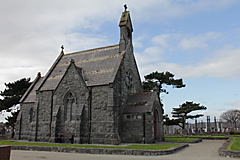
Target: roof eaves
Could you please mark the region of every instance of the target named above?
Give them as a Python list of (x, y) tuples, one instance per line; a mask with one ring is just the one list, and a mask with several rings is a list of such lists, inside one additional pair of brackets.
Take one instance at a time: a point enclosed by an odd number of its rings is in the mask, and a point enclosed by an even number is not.
[(41, 77), (41, 75), (39, 71), (37, 75), (37, 76), (34, 80), (30, 86), (24, 94), (19, 101), (19, 103), (21, 103), (26, 99), (28, 95), (34, 87), (38, 81)]
[(117, 73), (120, 67), (123, 57), (125, 53), (125, 51), (121, 52), (117, 62), (114, 68), (115, 68), (113, 72), (112, 78), (111, 82), (114, 83), (112, 82), (116, 79)]
[(64, 55), (64, 51), (63, 53), (62, 51), (54, 63), (49, 70), (44, 78), (44, 79), (40, 85), (37, 90), (40, 90), (41, 88), (44, 84), (54, 69), (63, 56)]

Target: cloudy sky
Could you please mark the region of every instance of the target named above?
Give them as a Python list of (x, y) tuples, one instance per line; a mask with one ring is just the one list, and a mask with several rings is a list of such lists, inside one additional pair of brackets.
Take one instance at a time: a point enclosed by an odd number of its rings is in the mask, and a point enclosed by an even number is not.
[[(206, 115), (210, 115), (213, 121), (213, 115), (218, 117), (221, 113), (230, 109), (240, 109), (240, 23), (239, 19), (240, 11), (240, 0), (234, 0), (127, 0), (123, 1), (111, 0), (70, 0), (66, 1), (60, 0), (50, 0), (46, 1), (32, 0), (10, 1), (0, 0), (0, 90), (3, 91), (5, 82), (12, 82), (25, 77), (29, 77), (33, 80), (40, 71), (44, 76), (60, 53), (60, 48), (62, 44), (65, 46), (65, 53), (69, 53), (88, 49), (116, 44), (119, 42), (119, 29), (118, 25), (125, 2), (131, 15), (134, 30), (133, 37), (135, 54), (142, 80), (144, 80), (144, 75), (154, 71), (169, 71), (175, 74), (175, 78), (183, 78), (184, 82), (187, 86), (183, 89), (173, 89), (168, 86), (169, 94), (161, 96), (164, 104), (165, 113), (170, 114), (173, 107), (177, 107), (181, 104), (187, 101), (192, 101), (205, 105), (208, 109), (202, 113)], [(204, 116), (202, 120), (207, 119)]]

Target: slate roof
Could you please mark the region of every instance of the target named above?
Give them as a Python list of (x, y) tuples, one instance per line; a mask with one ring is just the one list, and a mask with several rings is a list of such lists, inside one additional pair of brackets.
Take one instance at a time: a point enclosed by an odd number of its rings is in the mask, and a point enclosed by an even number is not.
[(127, 101), (127, 105), (126, 106), (123, 110), (123, 113), (141, 113), (150, 112), (152, 111), (153, 103), (153, 98), (155, 98), (154, 92), (143, 92), (141, 93), (135, 93), (130, 95)]
[(40, 85), (43, 81), (44, 77), (40, 77), (42, 76), (39, 74), (28, 89), (22, 97), (19, 102), (20, 102), (20, 103), (24, 101), (26, 103), (30, 103), (35, 102), (36, 98), (36, 91), (39, 87)]
[(36, 100), (36, 91), (38, 87), (39, 87), (42, 82), (44, 77), (41, 77), (31, 91), (27, 97), (24, 102), (26, 103), (29, 102), (35, 102)]
[(85, 81), (86, 81), (87, 86), (92, 86), (103, 85), (108, 84), (113, 82), (118, 69), (120, 65), (122, 59), (123, 53), (119, 53), (119, 45), (113, 45), (111, 46), (110, 46), (99, 48), (83, 51), (67, 54), (63, 54), (65, 55), (59, 57), (53, 65), (46, 76), (46, 77), (43, 82), (39, 89), (40, 91), (47, 90), (52, 90), (56, 89), (56, 88), (66, 71), (69, 65), (72, 58), (75, 62), (75, 65), (80, 68), (82, 68)]

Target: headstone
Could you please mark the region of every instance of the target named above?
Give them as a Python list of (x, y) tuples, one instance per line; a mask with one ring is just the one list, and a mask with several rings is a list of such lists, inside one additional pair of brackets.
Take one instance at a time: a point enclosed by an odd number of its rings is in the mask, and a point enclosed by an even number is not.
[(207, 116), (207, 133), (211, 133), (210, 118), (210, 116)]
[(198, 131), (197, 119), (195, 119), (195, 132), (197, 135)]
[(215, 132), (219, 131), (218, 130), (216, 117), (214, 115), (214, 122)]

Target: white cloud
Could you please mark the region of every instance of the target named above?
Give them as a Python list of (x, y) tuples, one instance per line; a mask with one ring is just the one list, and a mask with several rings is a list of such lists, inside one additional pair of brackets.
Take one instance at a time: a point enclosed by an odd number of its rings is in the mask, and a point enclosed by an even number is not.
[(137, 62), (142, 66), (147, 65), (147, 67), (149, 63), (151, 64), (156, 62), (163, 61), (164, 59), (162, 55), (163, 54), (163, 50), (161, 48), (157, 47), (148, 47), (150, 48), (146, 48), (142, 53), (135, 53)]
[(186, 50), (198, 48), (204, 48), (208, 47), (208, 42), (210, 42), (218, 39), (223, 34), (216, 32), (208, 32), (206, 33), (197, 35), (193, 35), (181, 33), (176, 33), (160, 34), (152, 38), (151, 41), (156, 45), (160, 45), (160, 46), (169, 50), (176, 49), (174, 50), (179, 49)]
[[(215, 11), (226, 8), (233, 5), (239, 1), (235, 0), (210, 0), (212, 1), (206, 0), (154, 0), (150, 0), (146, 1), (142, 0), (131, 0), (125, 2), (130, 6), (131, 11), (135, 12), (136, 11), (138, 12), (138, 16), (134, 15), (135, 20), (144, 22), (145, 23), (146, 21), (152, 23), (166, 23), (170, 20), (174, 19), (181, 18), (188, 16), (193, 16), (191, 15), (197, 14)], [(151, 12), (148, 11), (151, 10)]]
[(203, 48), (208, 47), (207, 43), (206, 43), (199, 39), (184, 39), (179, 43), (179, 47), (183, 49), (187, 49), (198, 48)]
[(142, 40), (146, 39), (146, 35), (141, 35), (143, 36), (140, 36), (136, 38), (134, 38), (133, 43), (134, 48), (142, 48), (143, 47), (143, 43), (140, 41), (144, 41)]
[[(14, 2), (6, 1), (1, 2), (0, 9), (0, 17), (1, 21), (0, 32), (0, 46), (1, 50), (0, 55), (1, 56), (0, 63), (0, 90), (4, 90), (4, 82), (12, 82), (24, 77), (31, 77), (33, 80), (38, 72), (41, 71), (44, 75), (59, 54), (61, 45), (64, 44), (65, 48), (65, 53), (75, 51), (106, 45), (109, 45), (109, 41), (107, 36), (103, 34), (99, 35), (92, 32), (100, 30), (101, 24), (113, 20), (118, 21), (122, 9), (122, 4), (118, 5), (114, 2), (109, 5), (109, 9), (104, 9), (107, 1), (96, 2), (94, 1), (50, 1), (42, 2), (25, 0), (25, 1)], [(87, 29), (90, 33), (84, 33)]]
[(151, 41), (161, 46), (161, 47), (168, 48), (171, 46), (170, 41), (172, 41), (176, 39), (176, 38), (175, 34), (162, 34), (158, 35), (154, 37), (153, 37)]
[(195, 36), (189, 36), (181, 40), (178, 44), (178, 45), (180, 48), (185, 50), (188, 49), (200, 48), (204, 48), (208, 47), (208, 46), (207, 42), (213, 40), (214, 40), (220, 37), (221, 34), (220, 33), (212, 32), (207, 32), (209, 33), (202, 34)]
[(216, 78), (229, 79), (233, 79), (240, 78), (240, 68), (239, 64), (240, 58), (240, 48), (236, 48), (238, 49), (224, 49), (216, 51), (214, 54), (205, 59), (198, 61), (200, 62), (196, 64), (186, 65), (182, 65), (174, 63), (166, 62), (160, 62), (143, 66), (141, 68), (141, 73), (144, 75), (156, 70), (167, 71), (173, 72), (174, 73), (178, 76), (185, 78), (196, 78), (207, 77)]
[(240, 48), (233, 49), (227, 48), (223, 48), (223, 49), (216, 51), (213, 56), (210, 56), (209, 58), (202, 61), (200, 65), (199, 63), (198, 69), (200, 73), (201, 71), (209, 77), (220, 77), (226, 79), (239, 78), (240, 72), (240, 66), (238, 65), (240, 60)]
[[(216, 45), (219, 38), (223, 39), (225, 34), (217, 32), (208, 32), (201, 34), (197, 35), (193, 35), (181, 33), (176, 33), (160, 34), (156, 36), (151, 39), (152, 46), (147, 49), (142, 53), (136, 53), (136, 57), (138, 62), (141, 67), (140, 72), (142, 76), (156, 70), (161, 71), (169, 71), (174, 73), (178, 76), (188, 78), (198, 78), (206, 76), (207, 77), (215, 77), (226, 78), (226, 76), (231, 76), (240, 69), (237, 64), (237, 62), (240, 58), (237, 53), (239, 49), (224, 49), (220, 50), (210, 46), (215, 43)], [(197, 63), (189, 62), (187, 59), (185, 63), (184, 61), (185, 59), (176, 63), (171, 62), (172, 57), (169, 54), (173, 56), (177, 54), (183, 57), (187, 57), (189, 54), (202, 55), (201, 51), (207, 56), (203, 56), (203, 59), (199, 59)], [(158, 55), (154, 55), (151, 53), (158, 53), (151, 50), (152, 47), (159, 51)], [(207, 47), (211, 49), (206, 51), (210, 53), (208, 55), (205, 50), (199, 50)], [(186, 53), (185, 52), (186, 50), (190, 50)], [(191, 50), (195, 49), (195, 51)]]
[(109, 45), (110, 43), (106, 36), (100, 35), (76, 33), (66, 34), (66, 40), (64, 41), (67, 41), (66, 47), (68, 47), (73, 50), (78, 50), (82, 48), (86, 49), (91, 48), (94, 46), (97, 47), (104, 45)]
[[(60, 52), (60, 45), (65, 44), (65, 52), (70, 52), (83, 49), (96, 47), (109, 44), (110, 40), (107, 33), (101, 33), (102, 26), (106, 27), (109, 23), (118, 25), (118, 21), (123, 10), (124, 3), (120, 1), (101, 0), (75, 1), (51, 0), (42, 2), (34, 0), (24, 0), (20, 1), (1, 1), (0, 10), (0, 17), (1, 21), (0, 32), (0, 46), (1, 50), (0, 55), (0, 90), (3, 90), (3, 86), (4, 82), (11, 82), (24, 77), (30, 77), (33, 79), (40, 70), (44, 75)], [(134, 24), (142, 24), (153, 23), (162, 23), (161, 19), (169, 20), (197, 13), (214, 10), (221, 8), (226, 8), (236, 2), (235, 0), (215, 0), (211, 1), (205, 0), (192, 1), (158, 0), (150, 0), (146, 1), (140, 0), (126, 0), (125, 2), (128, 4)], [(154, 63), (160, 61), (158, 68), (177, 70), (180, 74), (181, 68), (190, 72), (193, 66), (183, 66), (168, 62), (162, 63), (165, 60), (163, 54), (166, 48), (168, 50), (173, 49), (175, 43), (186, 38), (185, 49), (188, 43), (194, 37), (179, 37), (179, 34), (167, 34), (154, 37), (153, 42), (161, 46), (147, 46), (140, 40), (136, 39), (135, 43), (136, 47), (146, 47), (145, 51), (136, 54), (138, 62), (145, 65), (151, 63), (150, 67), (146, 66), (141, 67), (142, 71), (146, 72), (156, 67)], [(199, 41), (205, 44), (205, 40)], [(193, 77), (196, 75), (191, 72)], [(118, 42), (118, 37), (115, 41)]]

